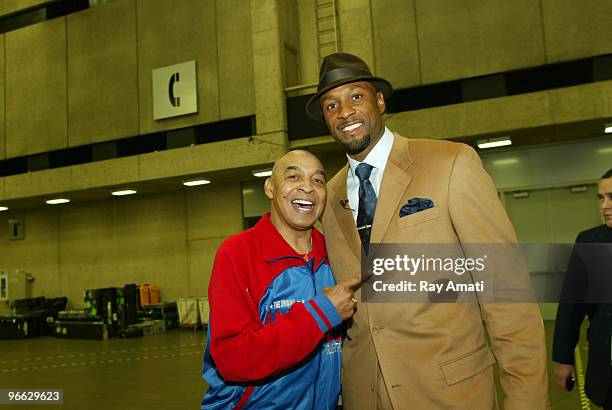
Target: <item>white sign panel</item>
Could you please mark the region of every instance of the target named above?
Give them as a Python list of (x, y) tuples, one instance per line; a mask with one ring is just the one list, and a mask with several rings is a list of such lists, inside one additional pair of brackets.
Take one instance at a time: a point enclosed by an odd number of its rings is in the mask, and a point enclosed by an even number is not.
[(196, 65), (195, 60), (165, 67), (153, 69), (152, 73), (153, 89), (153, 116), (155, 120), (173, 117), (197, 112), (197, 88)]

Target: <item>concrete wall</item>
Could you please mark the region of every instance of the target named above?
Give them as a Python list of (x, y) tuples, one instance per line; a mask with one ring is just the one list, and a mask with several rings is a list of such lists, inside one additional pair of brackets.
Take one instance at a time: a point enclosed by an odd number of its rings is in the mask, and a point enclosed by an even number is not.
[[(498, 72), (604, 54), (612, 53), (612, 2), (596, 0), (518, 0), (514, 1), (486, 0), (337, 0), (340, 46), (341, 50), (357, 54), (373, 67), (375, 73), (390, 80), (396, 88), (400, 88), (485, 75)], [(308, 50), (313, 48), (311, 32), (314, 0), (302, 0), (300, 6), (300, 31), (309, 34), (300, 39), (301, 47)], [(315, 64), (316, 53), (303, 53), (300, 64), (304, 65), (302, 83), (312, 83), (318, 80), (311, 67)]]
[(298, 3), (295, 1), (281, 1), (279, 4), (279, 17), (281, 37), (282, 44), (283, 78), (284, 87), (294, 86), (299, 84), (298, 65), (299, 32), (298, 29)]
[(76, 146), (139, 134), (139, 88), (137, 58), (136, 5), (135, 0), (121, 0), (73, 14), (67, 15), (68, 107), (68, 146)]
[(423, 83), (433, 83), (453, 79), (477, 76), (516, 68), (533, 66), (545, 63), (545, 56), (539, 3), (531, 0), (501, 1), (492, 1), (470, 0), (459, 2), (444, 0), (416, 1), (416, 21)]
[(305, 84), (314, 82), (318, 79), (319, 67), (319, 61), (315, 56), (317, 55), (316, 34), (316, 26), (315, 3), (311, 0), (297, 0), (297, 5), (298, 43), (298, 60), (299, 80), (300, 84)]
[(541, 0), (542, 15), (546, 52), (546, 58), (548, 62), (554, 62), (602, 54), (612, 53), (612, 31), (609, 27), (612, 23), (612, 5), (611, 1), (591, 0), (586, 1), (574, 0)]
[[(5, 35), (0, 35), (0, 50), (3, 50), (0, 53), (0, 124), (6, 124), (6, 120), (5, 99), (5, 57), (4, 59), (5, 51)], [(5, 136), (5, 126), (0, 126), (0, 159), (4, 159), (6, 155)]]
[[(612, 81), (603, 81), (589, 84), (505, 97), (403, 112), (390, 115), (386, 124), (404, 136), (411, 138), (424, 138), (441, 139), (489, 133), (503, 133), (515, 130), (549, 125), (601, 119), (601, 132), (606, 118), (612, 117)], [(576, 134), (576, 139), (583, 136)]]
[(5, 36), (5, 71), (6, 157), (9, 158), (67, 147), (67, 94), (66, 71), (66, 18), (58, 18), (43, 24), (36, 24), (19, 30), (8, 32)]
[[(254, 114), (255, 102), (250, 3), (245, 0), (179, 0), (171, 2), (160, 0), (117, 0), (96, 7), (6, 33), (0, 43), (4, 50), (0, 83), (5, 89), (0, 103), (2, 131), (0, 158), (9, 158), (159, 131)], [(189, 60), (197, 60), (198, 94), (199, 113), (155, 122), (152, 111), (152, 69)]]
[[(372, 2), (372, 19), (373, 27), (380, 28), (373, 31), (374, 58), (375, 62), (372, 70), (385, 76), (395, 87), (400, 88), (404, 84), (418, 84), (422, 83), (419, 47), (419, 42), (417, 38), (417, 22), (415, 16), (416, 11), (414, 1), (394, 0)], [(398, 36), (397, 30), (402, 30), (403, 34)]]
[(8, 241), (5, 229), (0, 236), (0, 270), (9, 271), (20, 269), (31, 273), (36, 279), (33, 285), (33, 295), (53, 297), (67, 295), (73, 308), (82, 306), (83, 290), (97, 287), (120, 286), (126, 283), (154, 283), (160, 286), (162, 300), (171, 301), (184, 296), (206, 296), (209, 275), (216, 250), (224, 238), (242, 230), (242, 204), (240, 184), (224, 184), (154, 194), (70, 204), (27, 210), (0, 213), (0, 226), (5, 227), (9, 218), (23, 218), (25, 222), (25, 240)]
[[(294, 83), (316, 83), (318, 72), (315, 19), (315, 0), (286, 1), (240, 0), (116, 0), (90, 9), (7, 33), (4, 37), (4, 72), (0, 73), (0, 83), (5, 92), (0, 94), (0, 123), (0, 158), (8, 158), (252, 114), (257, 114), (258, 135), (278, 134), (272, 139), (279, 144), (286, 144), (283, 88)], [(476, 76), (612, 52), (612, 3), (593, 0), (585, 2), (577, 0), (457, 1), (445, 0), (337, 0), (338, 34), (341, 49), (359, 54), (371, 65), (376, 73), (387, 78), (398, 88)], [(151, 69), (192, 59), (198, 60), (199, 96), (200, 113), (159, 121), (152, 119)], [(35, 5), (36, 1), (0, 0), (0, 12), (10, 12)]]
[(251, 11), (253, 55), (256, 107), (255, 111), (257, 122), (257, 134), (264, 135), (276, 133), (285, 133), (285, 137), (279, 137), (276, 142), (281, 144), (286, 143), (286, 114), (283, 108), (285, 103), (284, 86), (283, 53), (283, 36), (280, 18), (281, 12), (280, 0), (251, 0)]
[(4, 15), (5, 14), (9, 14), (17, 11), (26, 9), (46, 3), (51, 2), (48, 0), (0, 0), (0, 14)]
[[(191, 0), (168, 1), (160, 0), (139, 0), (137, 4), (138, 38), (138, 81), (140, 92), (140, 132), (145, 133), (254, 114), (253, 73), (249, 2), (244, 0), (208, 0), (195, 2)], [(199, 113), (156, 122), (152, 116), (152, 69), (190, 60), (197, 60), (198, 96)]]
[(57, 168), (43, 171), (24, 173), (0, 178), (0, 201), (17, 200), (23, 198), (36, 198), (35, 207), (42, 202), (42, 197), (59, 193), (72, 193), (77, 196), (84, 191), (86, 196), (90, 191), (97, 189), (106, 194), (110, 188), (123, 185), (166, 179), (173, 179), (172, 184), (179, 185), (181, 176), (215, 175), (216, 172), (228, 169), (245, 167), (255, 169), (262, 164), (270, 164), (285, 152), (284, 146), (275, 143), (269, 144), (259, 141), (252, 141), (247, 138), (242, 138), (163, 151), (73, 166)]

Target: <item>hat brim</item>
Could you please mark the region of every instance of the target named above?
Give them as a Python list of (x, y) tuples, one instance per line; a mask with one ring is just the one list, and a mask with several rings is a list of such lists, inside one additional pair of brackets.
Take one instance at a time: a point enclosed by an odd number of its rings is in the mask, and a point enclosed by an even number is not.
[(385, 100), (387, 100), (393, 92), (393, 89), (390, 83), (386, 80), (382, 78), (368, 75), (364, 75), (362, 76), (356, 76), (340, 80), (327, 85), (327, 86), (320, 90), (310, 98), (306, 104), (306, 114), (312, 119), (319, 122), (323, 122), (324, 120), (320, 100), (321, 97), (330, 90), (339, 86), (350, 83), (361, 81), (367, 81), (373, 83), (377, 91), (383, 93)]

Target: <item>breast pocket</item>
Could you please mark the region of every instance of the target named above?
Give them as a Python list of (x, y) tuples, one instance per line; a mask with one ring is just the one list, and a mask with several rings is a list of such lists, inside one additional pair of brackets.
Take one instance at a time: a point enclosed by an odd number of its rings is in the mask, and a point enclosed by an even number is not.
[(409, 227), (428, 221), (432, 220), (439, 217), (440, 211), (438, 207), (433, 207), (428, 209), (398, 218), (397, 225), (398, 229), (403, 229)]

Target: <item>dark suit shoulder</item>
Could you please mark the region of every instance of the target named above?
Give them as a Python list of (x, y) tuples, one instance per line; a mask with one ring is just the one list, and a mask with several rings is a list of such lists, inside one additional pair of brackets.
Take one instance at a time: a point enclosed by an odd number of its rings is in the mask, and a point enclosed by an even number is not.
[(576, 241), (578, 243), (612, 243), (612, 229), (608, 227), (604, 224), (603, 224), (578, 233)]

